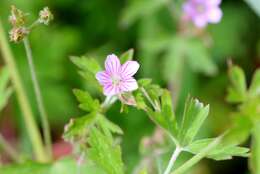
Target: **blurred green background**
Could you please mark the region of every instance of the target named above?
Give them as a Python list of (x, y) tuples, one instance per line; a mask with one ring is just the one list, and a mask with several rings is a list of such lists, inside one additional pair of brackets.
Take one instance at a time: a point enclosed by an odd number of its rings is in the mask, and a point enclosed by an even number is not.
[[(15, 5), (24, 11), (29, 13), (30, 22), (37, 18), (39, 12), (44, 6), (48, 6), (54, 14), (55, 19), (50, 26), (42, 26), (35, 29), (30, 36), (38, 77), (51, 124), (54, 141), (58, 142), (61, 138), (64, 126), (70, 118), (80, 115), (75, 98), (72, 93), (72, 88), (88, 88), (88, 84), (78, 75), (76, 67), (70, 62), (69, 55), (87, 55), (95, 57), (102, 63), (106, 56), (111, 53), (119, 54), (133, 47), (135, 51), (135, 59), (141, 62), (141, 68), (137, 76), (152, 78), (154, 82), (171, 89), (176, 99), (175, 104), (177, 113), (183, 109), (183, 104), (187, 95), (190, 94), (197, 97), (206, 103), (211, 103), (210, 117), (204, 127), (203, 135), (216, 136), (230, 126), (230, 112), (234, 108), (225, 101), (226, 91), (228, 85), (227, 70), (227, 60), (232, 59), (234, 63), (240, 65), (244, 69), (249, 81), (256, 68), (260, 66), (260, 19), (254, 9), (260, 8), (259, 2), (250, 5), (244, 1), (234, 0), (224, 0), (221, 6), (224, 16), (219, 24), (209, 26), (203, 37), (187, 39), (178, 34), (176, 17), (171, 5), (179, 6), (182, 1), (168, 0), (53, 0), (0, 0), (0, 17), (7, 32), (12, 27), (7, 23), (11, 5)], [(139, 159), (139, 143), (142, 136), (152, 135), (153, 125), (143, 112), (130, 110), (127, 114), (118, 114), (119, 105), (115, 105), (107, 115), (122, 127), (125, 133), (123, 137), (123, 158), (130, 172)], [(30, 148), (24, 126), (15, 97), (13, 97), (9, 105), (0, 117), (1, 129), (5, 134), (19, 140), (21, 149), (30, 152)], [(236, 158), (231, 161), (214, 162), (210, 160), (203, 160), (192, 173), (218, 173), (227, 174), (234, 173), (247, 173), (247, 160), (242, 158)], [(36, 115), (38, 115), (27, 64), (23, 44), (11, 44), (11, 46), (32, 106)]]

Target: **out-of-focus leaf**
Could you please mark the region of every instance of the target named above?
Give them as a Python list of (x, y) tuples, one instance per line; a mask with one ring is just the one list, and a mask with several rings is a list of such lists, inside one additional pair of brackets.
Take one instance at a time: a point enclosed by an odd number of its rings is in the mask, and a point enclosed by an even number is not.
[(236, 115), (234, 116), (233, 125), (224, 137), (223, 139), (223, 143), (228, 144), (238, 145), (239, 144), (244, 143), (249, 136), (251, 132), (251, 130), (253, 126), (253, 124), (249, 117), (242, 115)]
[[(105, 174), (105, 172), (101, 169), (89, 162), (84, 163), (80, 165), (78, 165), (76, 160), (68, 158), (67, 158), (60, 160), (56, 161), (53, 165), (51, 165), (49, 172), (49, 174), (72, 174), (81, 173), (98, 174)], [(44, 174), (46, 174), (45, 172)]]
[(258, 0), (245, 0), (248, 4), (255, 12), (260, 18), (260, 1)]
[(188, 45), (186, 52), (187, 60), (194, 72), (201, 72), (207, 75), (213, 75), (217, 72), (217, 68), (213, 61), (212, 61), (209, 53), (207, 49), (200, 40), (189, 40)]
[(257, 71), (256, 69), (255, 75), (254, 73), (253, 79), (252, 81), (249, 89), (249, 93), (250, 97), (256, 97), (260, 95), (260, 69), (258, 69)]
[(120, 57), (121, 64), (125, 63), (125, 62), (133, 59), (134, 53), (134, 49), (129, 49), (129, 50), (123, 53)]
[(188, 65), (194, 72), (198, 72), (203, 73), (207, 75), (212, 75), (216, 73), (217, 72), (217, 68), (213, 61), (212, 61), (207, 49), (200, 40), (183, 38), (178, 36), (177, 36), (172, 39), (172, 40), (169, 46), (165, 55), (164, 70), (164, 75), (167, 80), (170, 80), (179, 78), (187, 66)]
[(23, 174), (33, 173), (36, 174), (49, 174), (50, 165), (48, 164), (43, 164), (32, 162), (27, 162), (23, 164), (17, 164), (5, 166), (0, 168), (1, 174), (18, 174), (16, 173)]
[(259, 135), (260, 129), (260, 124), (258, 123), (255, 127), (253, 131), (252, 140), (252, 147), (251, 147), (252, 149), (250, 161), (250, 167), (253, 172), (253, 174), (256, 174), (260, 173), (260, 164), (259, 166), (260, 162), (260, 133)]
[(44, 164), (33, 162), (27, 162), (23, 164), (17, 164), (6, 166), (0, 168), (1, 174), (18, 174), (16, 173), (23, 174), (61, 174), (59, 173), (66, 174), (76, 174), (79, 169), (82, 173), (95, 174), (105, 174), (105, 172), (101, 169), (94, 165), (90, 163), (83, 164), (79, 167), (75, 159), (67, 158), (66, 158), (53, 162), (55, 163), (48, 164)]
[(101, 168), (109, 174), (123, 174), (124, 172), (124, 166), (121, 157), (121, 150), (119, 145), (112, 144), (112, 142), (103, 134), (98, 129), (94, 128), (91, 131), (90, 136), (88, 141), (90, 146), (90, 147), (87, 151), (88, 157), (94, 162)]
[(169, 46), (168, 50), (165, 55), (164, 67), (163, 72), (166, 79), (169, 80), (177, 79), (177, 77), (181, 76), (181, 75), (185, 61), (184, 59), (186, 50), (186, 41), (183, 39), (179, 37), (175, 37)]
[(231, 86), (232, 87), (228, 88), (228, 94), (227, 99), (229, 102), (233, 102), (237, 103), (238, 102), (242, 102), (245, 100), (247, 93), (246, 81), (244, 72), (243, 71), (240, 67), (236, 66), (232, 66), (229, 71), (229, 77), (231, 82)]
[(11, 87), (7, 87), (9, 80), (9, 73), (7, 69), (8, 68), (3, 68), (0, 73), (0, 111), (4, 108), (8, 100), (8, 99), (12, 93), (12, 89)]
[(130, 2), (123, 11), (122, 17), (121, 20), (121, 24), (124, 26), (128, 26), (132, 24), (138, 19), (144, 16), (150, 15), (162, 7), (166, 6), (169, 1), (170, 0), (141, 0), (143, 1), (137, 0), (131, 0), (133, 1), (128, 1)]
[[(208, 153), (206, 157), (209, 158), (216, 160), (225, 160), (230, 159), (233, 157), (231, 156), (236, 156), (247, 157), (248, 155), (249, 150), (248, 148), (240, 147), (232, 145), (225, 145), (220, 143), (213, 149)], [(186, 149), (190, 152), (194, 154), (196, 154), (203, 150), (205, 148), (211, 143), (214, 141), (214, 138), (210, 138), (208, 139), (204, 139), (195, 141), (189, 145)]]
[(83, 110), (88, 111), (86, 112), (98, 111), (100, 108), (100, 104), (98, 100), (97, 99), (93, 99), (88, 92), (77, 89), (74, 89), (73, 91), (75, 96), (76, 96), (77, 99), (80, 103), (79, 107)]
[(205, 106), (200, 102), (196, 99), (188, 98), (186, 102), (181, 125), (179, 130), (178, 139), (181, 145), (184, 146), (185, 146), (191, 143), (195, 137), (198, 132), (204, 121), (207, 117), (209, 112), (209, 105)]

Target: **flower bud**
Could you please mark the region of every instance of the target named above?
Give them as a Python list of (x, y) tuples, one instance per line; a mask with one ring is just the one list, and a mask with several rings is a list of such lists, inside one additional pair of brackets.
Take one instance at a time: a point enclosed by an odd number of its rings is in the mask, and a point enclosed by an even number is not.
[(9, 33), (10, 41), (17, 43), (22, 40), (23, 40), (23, 38), (30, 32), (24, 27), (20, 27), (16, 28), (13, 28)]
[(51, 20), (53, 20), (53, 18), (54, 18), (52, 13), (51, 12), (48, 7), (45, 7), (44, 9), (39, 12), (39, 23), (44, 23), (42, 24), (48, 25)]
[(9, 16), (9, 20), (13, 27), (16, 28), (21, 27), (25, 24), (26, 18), (26, 14), (22, 11), (18, 9), (14, 6), (11, 6), (11, 15)]

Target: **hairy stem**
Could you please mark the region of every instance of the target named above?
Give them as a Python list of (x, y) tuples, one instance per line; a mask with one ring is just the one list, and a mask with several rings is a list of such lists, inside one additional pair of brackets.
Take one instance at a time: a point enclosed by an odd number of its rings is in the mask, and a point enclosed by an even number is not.
[(218, 137), (205, 148), (200, 152), (193, 157), (178, 168), (173, 172), (170, 174), (182, 174), (188, 170), (190, 168), (197, 163), (203, 158), (213, 149), (221, 142), (223, 135), (222, 135)]
[(51, 137), (50, 128), (48, 120), (48, 117), (44, 106), (42, 97), (39, 85), (36, 74), (35, 68), (34, 66), (32, 52), (29, 41), (27, 37), (25, 37), (23, 41), (25, 47), (27, 60), (28, 61), (31, 77), (31, 78), (33, 85), (34, 92), (36, 97), (37, 104), (41, 119), (41, 121), (43, 129), (44, 139), (45, 141), (48, 154), (49, 157), (51, 157), (52, 152), (52, 148)]
[(27, 129), (28, 134), (32, 145), (35, 156), (38, 161), (45, 161), (47, 160), (43, 144), (40, 133), (35, 121), (30, 107), (29, 102), (22, 84), (15, 62), (6, 38), (5, 35), (4, 29), (0, 20), (0, 47), (3, 57), (4, 60), (7, 66), (10, 73), (10, 77), (17, 95), (18, 101), (21, 108)]
[(11, 159), (18, 163), (22, 162), (21, 157), (20, 159), (19, 154), (14, 150), (16, 149), (13, 149), (11, 145), (7, 142), (1, 134), (0, 135), (0, 145), (9, 156)]
[(171, 171), (174, 165), (176, 160), (177, 160), (177, 158), (180, 154), (182, 150), (179, 146), (177, 146), (173, 154), (172, 155), (170, 160), (165, 171), (164, 170), (164, 174), (170, 174)]

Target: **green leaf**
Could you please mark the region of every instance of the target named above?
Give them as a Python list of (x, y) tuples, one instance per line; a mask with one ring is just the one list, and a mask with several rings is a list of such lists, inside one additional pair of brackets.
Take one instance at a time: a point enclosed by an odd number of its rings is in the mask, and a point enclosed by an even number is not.
[(141, 78), (143, 79), (139, 79), (138, 82), (139, 87), (145, 87), (151, 84), (152, 80), (153, 79), (145, 78)]
[(94, 112), (80, 118), (72, 119), (65, 127), (65, 131), (63, 135), (63, 138), (68, 141), (71, 142), (86, 136), (87, 133), (89, 133), (89, 129), (93, 124), (94, 126), (96, 119), (97, 115), (98, 114)]
[[(76, 174), (79, 169), (79, 167), (77, 164), (76, 160), (71, 158), (65, 158), (56, 161), (52, 163), (45, 164), (34, 162), (28, 162), (21, 164), (16, 164), (0, 167), (1, 174), (18, 174), (16, 173), (23, 174)], [(87, 162), (89, 163), (84, 163), (80, 166), (80, 170), (82, 173), (95, 174), (105, 174), (105, 172), (101, 169), (91, 163)]]
[(134, 53), (134, 49), (129, 49), (129, 50), (125, 52), (120, 56), (120, 60), (121, 64), (125, 63), (125, 62), (133, 59)]
[(177, 130), (178, 130), (176, 118), (173, 109), (172, 98), (170, 92), (168, 90), (164, 90), (164, 91), (161, 98), (161, 105), (162, 113), (161, 113), (165, 120), (165, 122), (167, 126), (167, 130), (169, 130), (171, 134), (175, 137), (177, 136)]
[(251, 97), (255, 97), (260, 96), (260, 69), (258, 69), (257, 71), (256, 69), (255, 75), (254, 73), (253, 79), (250, 86), (249, 91), (250, 98)]
[[(105, 174), (105, 172), (101, 169), (89, 162), (86, 162), (79, 166), (77, 163), (78, 162), (74, 159), (68, 158), (64, 158), (66, 159), (59, 160), (52, 164), (49, 170), (49, 174), (75, 174), (81, 172), (79, 173), (97, 174)], [(48, 173), (44, 173), (42, 174), (46, 174)]]
[(188, 96), (187, 102), (186, 100), (185, 107), (183, 117), (179, 132), (178, 137), (178, 139), (183, 147), (191, 143), (195, 137), (198, 132), (204, 121), (207, 117), (209, 112), (209, 105), (205, 106), (204, 107), (203, 103), (199, 102), (199, 100), (190, 98)]
[(20, 164), (16, 164), (5, 166), (4, 166), (0, 168), (1, 174), (18, 174), (16, 173), (23, 174), (33, 173), (36, 174), (48, 174), (49, 172), (49, 164), (43, 164), (32, 162), (25, 162), (27, 163)]
[[(220, 143), (205, 156), (208, 158), (210, 158), (216, 160), (226, 160), (230, 159), (234, 156), (248, 157), (248, 153), (249, 149), (248, 148), (240, 147), (232, 145), (228, 145)], [(195, 141), (185, 148), (188, 151), (194, 154), (196, 154), (203, 150), (205, 148), (216, 139), (214, 138), (207, 138), (209, 139), (204, 139)]]
[(100, 71), (101, 71), (101, 68), (99, 64), (96, 60), (97, 59), (92, 58), (88, 58), (84, 56), (80, 57), (72, 56), (71, 59), (71, 61), (81, 69), (87, 71), (88, 71), (93, 74), (95, 74)]
[(209, 53), (207, 49), (200, 40), (194, 40), (190, 39), (187, 44), (188, 44), (186, 48), (186, 54), (187, 60), (193, 71), (197, 72), (201, 72), (207, 75), (212, 75), (216, 74), (217, 70), (217, 68), (213, 61), (212, 61)]
[(243, 71), (240, 67), (236, 66), (232, 66), (229, 71), (229, 77), (231, 82), (231, 86), (228, 90), (228, 94), (227, 99), (229, 102), (240, 103), (238, 102), (242, 102), (245, 100), (247, 93), (246, 81), (244, 72)]
[(112, 144), (108, 137), (107, 137), (103, 134), (98, 129), (94, 128), (91, 131), (90, 136), (88, 140), (90, 147), (87, 151), (88, 157), (100, 167), (109, 174), (123, 174), (124, 172), (124, 166), (121, 157), (121, 150), (119, 145)]
[(170, 0), (141, 0), (143, 1), (138, 0), (134, 0), (132, 1), (128, 1), (130, 2), (127, 6), (123, 11), (122, 17), (121, 20), (121, 24), (124, 26), (129, 26), (134, 23), (137, 19), (141, 18), (141, 17), (149, 15), (153, 13), (162, 7), (167, 5), (169, 1)]
[(101, 68), (99, 64), (96, 60), (97, 59), (92, 58), (88, 58), (83, 56), (84, 57), (77, 57), (74, 56), (70, 57), (72, 62), (81, 70), (78, 73), (85, 79), (87, 84), (93, 88), (91, 88), (92, 90), (94, 89), (101, 93), (102, 89), (100, 85), (95, 77), (97, 72), (101, 71)]
[(141, 91), (137, 90), (135, 96), (136, 105), (138, 109), (143, 109), (144, 111), (147, 106), (145, 102), (145, 100)]
[(260, 134), (259, 136), (260, 128), (260, 124), (258, 123), (255, 127), (253, 131), (252, 139), (252, 143), (251, 148), (252, 149), (250, 161), (251, 171), (252, 169), (253, 174), (257, 174), (260, 173), (260, 164), (259, 166), (260, 162)]
[(255, 12), (260, 18), (260, 4), (259, 0), (245, 0), (248, 4)]
[(123, 134), (123, 130), (117, 125), (109, 120), (104, 116), (100, 116), (102, 117), (99, 117), (102, 122), (102, 123), (104, 126), (105, 127), (111, 131), (112, 133)]
[(111, 143), (113, 142), (113, 138), (112, 133), (123, 134), (123, 132), (121, 128), (117, 125), (110, 121), (104, 116), (100, 114), (98, 118), (97, 126), (98, 125), (100, 129), (101, 130), (102, 130), (104, 134), (111, 142)]
[(77, 89), (74, 89), (73, 91), (75, 96), (76, 96), (77, 99), (80, 103), (79, 107), (83, 110), (87, 111), (88, 112), (99, 111), (100, 109), (100, 104), (98, 100), (97, 99), (93, 99), (88, 92)]
[(234, 115), (233, 124), (232, 126), (226, 135), (225, 135), (223, 139), (223, 143), (228, 144), (230, 144), (237, 145), (245, 142), (249, 136), (251, 132), (251, 130), (253, 126), (253, 124), (249, 117), (242, 115), (238, 114), (240, 115)]
[(196, 39), (189, 39), (178, 36), (175, 36), (170, 43), (164, 58), (165, 59), (164, 66), (164, 75), (167, 80), (172, 80), (180, 77), (187, 66), (193, 70), (195, 72), (203, 73), (207, 75), (212, 75), (216, 73), (217, 72), (217, 68), (213, 61), (212, 61), (207, 49), (200, 40)]

